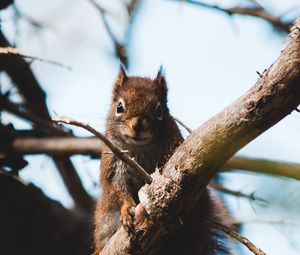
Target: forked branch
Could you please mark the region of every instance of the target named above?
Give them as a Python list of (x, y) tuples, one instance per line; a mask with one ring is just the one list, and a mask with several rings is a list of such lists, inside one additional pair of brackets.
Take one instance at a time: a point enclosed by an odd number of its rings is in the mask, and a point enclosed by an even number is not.
[(149, 254), (158, 247), (162, 237), (168, 227), (168, 222), (187, 210), (191, 210), (197, 203), (202, 193), (213, 176), (223, 165), (231, 157), (240, 149), (293, 111), (300, 103), (300, 23), (300, 19), (295, 22), (292, 29), (289, 42), (286, 49), (282, 51), (279, 57), (269, 69), (265, 71), (255, 84), (248, 92), (192, 133), (178, 148), (162, 170), (162, 173), (156, 172), (152, 174), (153, 182), (144, 186), (139, 192), (139, 199), (149, 216), (151, 224), (145, 229), (142, 238), (137, 232), (132, 236), (128, 235), (124, 229), (120, 228), (111, 239), (105, 247), (101, 254), (127, 254), (130, 249), (132, 239), (134, 237), (136, 254)]

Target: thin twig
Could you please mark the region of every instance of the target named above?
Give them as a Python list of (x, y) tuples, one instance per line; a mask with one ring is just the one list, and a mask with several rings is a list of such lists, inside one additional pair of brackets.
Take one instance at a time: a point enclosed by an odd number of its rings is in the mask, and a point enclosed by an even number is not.
[(58, 126), (54, 126), (52, 122), (39, 117), (39, 116), (26, 110), (26, 109), (21, 108), (20, 105), (10, 101), (3, 96), (0, 95), (0, 107), (6, 111), (33, 123), (39, 127), (44, 129), (52, 133), (59, 135), (70, 135), (71, 133), (62, 129)]
[(29, 59), (36, 61), (34, 60), (36, 60), (41, 62), (50, 64), (55, 65), (59, 67), (64, 68), (70, 71), (72, 70), (72, 68), (63, 64), (53, 60), (49, 60), (41, 58), (28, 55), (24, 54), (21, 53), (17, 48), (9, 47), (0, 47), (0, 54), (14, 55)]
[(238, 233), (232, 229), (211, 219), (207, 219), (211, 222), (219, 229), (231, 237), (235, 239), (245, 246), (252, 252), (257, 255), (266, 255), (266, 253), (264, 252), (259, 248), (254, 245), (250, 240), (243, 236)]
[(16, 15), (18, 19), (21, 18), (27, 22), (32, 26), (35, 28), (40, 30), (46, 27), (48, 26), (46, 25), (41, 22), (36, 20), (24, 13), (20, 11), (18, 7), (17, 8), (16, 4), (13, 4), (13, 7)]
[(126, 6), (127, 12), (130, 18), (131, 19), (138, 3), (138, 0), (131, 0), (130, 2), (126, 4)]
[(114, 154), (120, 159), (125, 162), (137, 172), (144, 180), (148, 184), (152, 182), (152, 178), (136, 161), (132, 158), (131, 158), (125, 153), (120, 149), (117, 147), (107, 138), (101, 133), (96, 130), (87, 123), (80, 122), (76, 120), (66, 117), (58, 116), (56, 116), (52, 118), (53, 121), (58, 124), (63, 123), (70, 125), (77, 126), (83, 128), (87, 130), (93, 134), (109, 147)]
[[(274, 16), (268, 12), (263, 8), (259, 5), (258, 5), (254, 7), (241, 7), (223, 8), (217, 5), (214, 5), (202, 2), (191, 0), (185, 0), (183, 2), (195, 5), (206, 8), (212, 9), (223, 12), (229, 15), (238, 14), (242, 15), (246, 15), (255, 17), (260, 18), (268, 22), (274, 26), (274, 27), (279, 29), (287, 33), (292, 23), (288, 22), (287, 23), (283, 22), (280, 18)], [(178, 0), (172, 0), (175, 1), (180, 1)]]
[(251, 201), (257, 201), (268, 204), (268, 201), (262, 198), (255, 196), (255, 193), (253, 192), (249, 194), (244, 193), (240, 191), (236, 191), (229, 189), (218, 183), (214, 181), (212, 181), (211, 183), (210, 181), (209, 187), (213, 188), (214, 189), (223, 193), (238, 197), (243, 198), (245, 198)]
[(177, 118), (173, 116), (171, 117), (184, 128), (186, 129), (188, 133), (192, 133), (192, 129), (191, 129), (180, 120)]
[(128, 63), (128, 60), (127, 51), (124, 45), (120, 43), (119, 43), (112, 30), (106, 18), (106, 10), (99, 5), (95, 0), (88, 0), (99, 12), (103, 23), (106, 30), (109, 36), (113, 43), (115, 50), (116, 54), (122, 63), (127, 67)]

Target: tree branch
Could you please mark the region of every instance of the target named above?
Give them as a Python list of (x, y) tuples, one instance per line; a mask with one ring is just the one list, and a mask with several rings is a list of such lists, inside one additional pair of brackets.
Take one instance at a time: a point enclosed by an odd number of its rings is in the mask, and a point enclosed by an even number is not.
[[(239, 14), (240, 15), (246, 15), (259, 18), (266, 21), (272, 25), (276, 28), (284, 32), (288, 33), (289, 29), (292, 24), (291, 22), (287, 22), (287, 23), (283, 22), (280, 18), (274, 16), (268, 12), (263, 8), (261, 6), (249, 7), (241, 7), (223, 8), (219, 6), (206, 3), (192, 0), (185, 0), (183, 2), (195, 5), (202, 7), (219, 11), (225, 13), (229, 15)], [(175, 1), (180, 1), (178, 0), (172, 0)]]
[(238, 233), (230, 228), (215, 221), (209, 220), (210, 221), (215, 225), (216, 225), (218, 229), (219, 229), (230, 236), (238, 241), (248, 248), (250, 251), (257, 255), (266, 255), (266, 253), (261, 250), (262, 249), (256, 247), (250, 240), (243, 236), (242, 236)]
[(298, 180), (300, 180), (300, 164), (289, 162), (285, 162), (275, 161), (263, 159), (258, 159), (246, 157), (235, 156), (235, 157), (230, 158), (224, 166), (225, 169), (238, 169), (252, 171), (257, 173), (274, 175), (286, 177), (291, 178)]
[(235, 191), (227, 188), (222, 185), (221, 184), (214, 181), (211, 181), (209, 185), (209, 187), (214, 189), (220, 192), (230, 195), (240, 198), (245, 198), (251, 201), (257, 201), (265, 203), (265, 204), (269, 202), (268, 201), (262, 198), (255, 196), (255, 193), (253, 192), (249, 194), (244, 193), (240, 191)]
[(90, 156), (99, 158), (101, 154), (101, 143), (99, 139), (92, 138), (64, 137), (39, 138), (32, 137), (32, 138), (26, 137), (28, 138), (17, 138), (13, 141), (12, 146), (16, 151), (22, 154), (37, 154), (60, 155), (69, 155), (69, 156), (77, 154)]
[(46, 63), (58, 66), (66, 69), (70, 71), (73, 69), (69, 66), (67, 66), (58, 62), (53, 60), (49, 60), (41, 58), (28, 55), (21, 53), (17, 48), (9, 47), (0, 47), (0, 54), (4, 54), (11, 55), (19, 56), (28, 59), (35, 60)]
[[(24, 106), (26, 110), (46, 122), (51, 120), (46, 101), (46, 95), (30, 68), (28, 63), (21, 57), (8, 55), (9, 54), (0, 54), (0, 70), (5, 71), (19, 91), (25, 102)], [(53, 159), (58, 168), (59, 173), (61, 174), (68, 190), (74, 199), (75, 205), (83, 211), (89, 213), (93, 210), (94, 205), (94, 201), (84, 188), (74, 166), (69, 158), (65, 156), (54, 156)], [(11, 46), (0, 29), (0, 47), (11, 47)]]
[(111, 151), (120, 159), (127, 163), (131, 168), (135, 170), (146, 183), (151, 183), (152, 179), (150, 175), (132, 158), (131, 158), (119, 148), (117, 147), (101, 133), (96, 130), (87, 123), (80, 122), (76, 120), (70, 118), (58, 116), (52, 118), (52, 120), (58, 124), (63, 123), (76, 126), (81, 127), (87, 130), (92, 133), (110, 148)]
[(87, 0), (99, 11), (100, 15), (102, 21), (106, 31), (110, 38), (113, 43), (115, 50), (116, 54), (125, 67), (127, 67), (128, 63), (128, 61), (127, 50), (123, 44), (119, 43), (119, 42), (112, 31), (112, 30), (107, 20), (106, 15), (106, 11), (94, 0)]
[[(120, 60), (122, 64), (126, 67), (128, 67), (128, 56), (126, 46), (126, 38), (124, 39), (125, 43), (120, 43), (113, 32), (111, 26), (110, 26), (106, 16), (107, 15), (107, 11), (103, 8), (94, 0), (88, 0), (99, 12), (102, 21), (106, 31), (110, 38), (114, 46), (116, 55)], [(126, 30), (127, 30), (126, 34), (128, 35), (129, 33), (129, 29), (132, 22), (134, 16), (134, 12), (135, 12), (138, 6), (139, 2), (138, 0), (130, 0), (126, 5), (126, 9), (129, 17), (128, 19), (127, 26)], [(127, 39), (128, 40), (128, 36), (125, 36)]]
[(172, 117), (173, 119), (185, 129), (186, 129), (189, 134), (191, 134), (193, 130), (186, 125), (179, 119), (173, 116)]
[(162, 170), (162, 174), (157, 171), (152, 174), (153, 180), (151, 184), (147, 184), (140, 189), (139, 194), (140, 201), (149, 216), (150, 222), (143, 234), (135, 233), (131, 236), (121, 227), (107, 244), (101, 254), (127, 254), (131, 244), (131, 240), (135, 240), (135, 248), (136, 254), (152, 254), (156, 250), (168, 228), (168, 222), (172, 219), (176, 219), (180, 213), (192, 210), (197, 203), (202, 193), (213, 176), (222, 166), (226, 161), (240, 149), (293, 111), (300, 103), (300, 28), (300, 19), (298, 19), (292, 29), (290, 36), (290, 41), (285, 50), (282, 51), (279, 57), (248, 92), (192, 133), (178, 148)]
[(46, 120), (37, 115), (22, 108), (20, 105), (10, 101), (5, 97), (1, 95), (0, 96), (0, 105), (1, 109), (2, 109), (19, 117), (27, 121), (28, 121), (32, 122), (35, 126), (41, 128), (44, 132), (57, 135), (62, 135), (64, 136), (71, 135), (71, 133), (64, 130), (52, 124), (54, 123), (49, 120)]
[[(94, 137), (87, 138), (71, 137), (44, 137), (40, 138), (16, 135), (16, 137), (12, 143), (12, 148), (17, 152), (25, 155), (28, 154), (37, 154), (60, 155), (69, 155), (69, 156), (78, 154), (91, 156), (96, 158), (101, 157), (102, 150), (101, 149), (101, 143), (98, 138)], [(234, 156), (226, 162), (220, 171), (236, 171), (243, 170), (263, 174), (268, 174), (300, 180), (300, 164), (291, 162), (287, 162), (264, 159), (259, 159), (242, 156)]]

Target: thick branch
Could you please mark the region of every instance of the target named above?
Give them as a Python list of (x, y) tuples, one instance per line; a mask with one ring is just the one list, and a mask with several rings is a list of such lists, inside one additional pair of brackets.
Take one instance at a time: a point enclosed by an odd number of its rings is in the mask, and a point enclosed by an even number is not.
[(152, 223), (141, 236), (137, 233), (131, 237), (121, 227), (105, 247), (101, 254), (127, 254), (131, 239), (137, 240), (136, 254), (153, 254), (168, 226), (167, 222), (176, 217), (181, 213), (193, 209), (202, 193), (213, 176), (222, 166), (226, 161), (240, 149), (293, 111), (300, 104), (300, 18), (293, 27), (289, 44), (274, 63), (248, 92), (192, 133), (175, 152), (162, 170), (162, 175), (157, 171), (152, 174), (153, 180), (150, 185), (146, 185), (138, 192), (141, 203), (146, 210)]
[(285, 162), (275, 161), (263, 159), (257, 159), (245, 157), (236, 156), (232, 158), (225, 164), (225, 168), (233, 169), (237, 169), (253, 171), (253, 172), (273, 175), (277, 175), (295, 179), (300, 181), (300, 164), (293, 163), (289, 162)]
[[(91, 156), (97, 158), (101, 156), (101, 143), (98, 138), (94, 137), (87, 138), (71, 137), (52, 137), (42, 138), (17, 136), (12, 143), (12, 148), (17, 152), (25, 155), (28, 154), (37, 154), (60, 155), (75, 155), (77, 154)], [(291, 162), (278, 161), (265, 159), (259, 159), (242, 156), (234, 156), (229, 159), (219, 171), (243, 170), (263, 174), (278, 175), (276, 176), (291, 178), (298, 180), (300, 180), (300, 164)]]
[[(0, 54), (0, 69), (6, 72), (18, 89), (25, 102), (25, 109), (42, 120), (43, 121), (47, 122), (51, 121), (46, 102), (46, 94), (42, 89), (30, 68), (28, 63), (21, 57), (16, 55)], [(59, 172), (62, 176), (68, 190), (73, 197), (75, 203), (78, 208), (89, 213), (91, 212), (94, 205), (94, 201), (87, 193), (82, 184), (74, 166), (69, 158), (65, 156), (55, 157), (53, 159), (58, 167)], [(11, 47), (11, 46), (0, 29), (0, 47)], [(83, 204), (83, 199), (86, 199)]]
[(31, 137), (33, 138), (18, 138), (13, 141), (12, 147), (18, 152), (24, 154), (38, 154), (61, 155), (72, 155), (76, 154), (85, 155), (89, 155), (95, 157), (100, 157), (101, 153), (101, 143), (99, 139), (91, 138), (82, 138), (68, 137), (64, 138), (60, 137), (46, 138), (37, 138)]

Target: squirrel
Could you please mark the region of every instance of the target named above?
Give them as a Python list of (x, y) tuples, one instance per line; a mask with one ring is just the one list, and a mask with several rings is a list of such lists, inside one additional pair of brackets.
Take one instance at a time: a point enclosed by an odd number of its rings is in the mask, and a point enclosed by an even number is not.
[[(113, 86), (112, 101), (107, 119), (105, 135), (116, 145), (131, 156), (150, 174), (154, 172), (156, 168), (162, 167), (170, 157), (178, 146), (183, 142), (183, 138), (176, 123), (170, 114), (167, 104), (167, 86), (165, 77), (161, 67), (155, 79), (140, 77), (128, 77), (121, 65), (118, 76)], [(102, 188), (102, 195), (98, 201), (95, 213), (95, 227), (94, 236), (95, 248), (94, 255), (99, 255), (105, 245), (121, 225), (129, 232), (133, 229), (134, 208), (139, 203), (138, 196), (139, 189), (143, 186), (144, 182), (135, 171), (130, 168), (127, 164), (119, 159), (104, 145), (102, 152), (100, 179), (100, 184)], [(181, 218), (187, 221), (178, 233), (164, 239), (160, 253), (165, 255), (172, 254), (227, 254), (216, 239), (212, 225), (203, 218), (212, 214), (215, 208), (209, 193), (205, 191), (199, 204), (205, 204), (205, 208), (198, 208), (200, 214), (196, 216), (196, 221), (191, 221), (191, 214)]]

